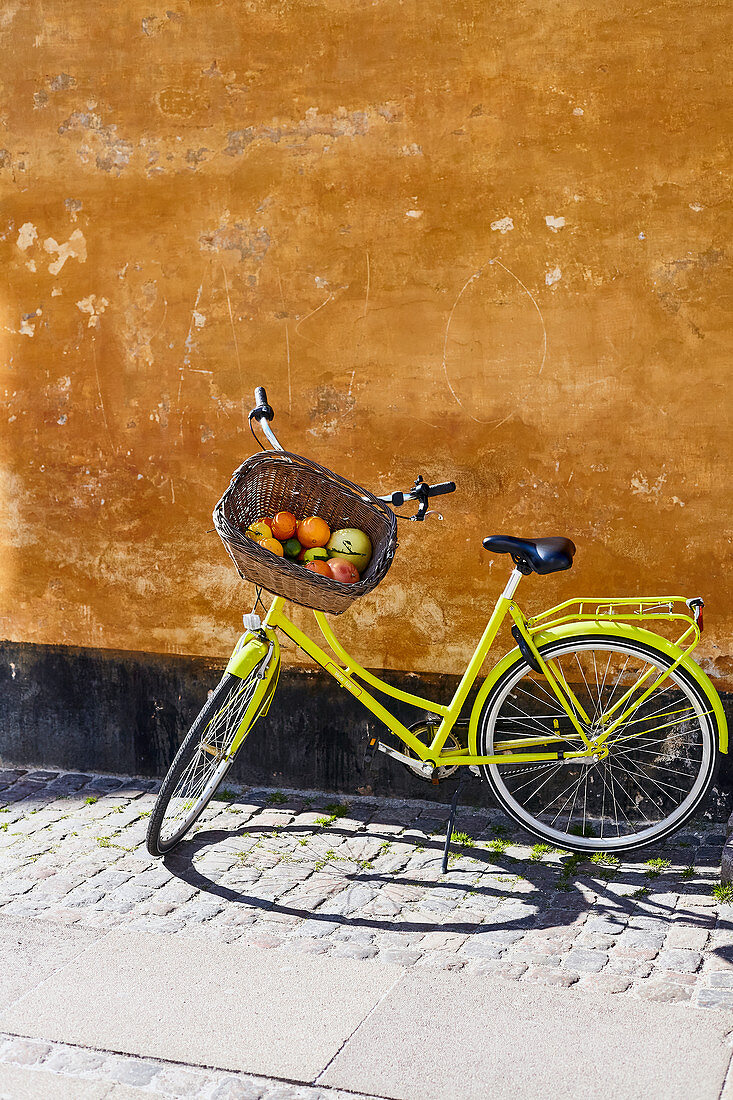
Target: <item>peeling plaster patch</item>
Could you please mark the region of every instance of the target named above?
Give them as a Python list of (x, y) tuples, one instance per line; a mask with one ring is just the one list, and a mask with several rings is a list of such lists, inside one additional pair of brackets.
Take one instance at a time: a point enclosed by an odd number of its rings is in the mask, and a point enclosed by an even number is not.
[(12, 159), (9, 149), (4, 148), (0, 150), (0, 170), (6, 167), (10, 167)]
[(423, 210), (412, 209), (407, 211), (405, 216), (414, 219), (420, 219), (423, 215)]
[(676, 496), (671, 496), (671, 502), (673, 506), (677, 505), (684, 508), (685, 504), (686, 503)]
[[(285, 140), (292, 142), (303, 142), (314, 136), (334, 138), (361, 136), (369, 132), (369, 118), (371, 110), (359, 110), (348, 112), (345, 107), (340, 107), (335, 113), (320, 115), (317, 107), (311, 107), (306, 110), (304, 118), (296, 122), (286, 123), (275, 122), (228, 132), (228, 144), (223, 152), (230, 156), (240, 156), (253, 141), (260, 139), (277, 144)], [(385, 117), (380, 107), (377, 113)]]
[(19, 334), (33, 337), (35, 332), (35, 324), (30, 322), (23, 317), (19, 331)]
[(77, 306), (81, 312), (89, 314), (88, 328), (96, 328), (99, 324), (99, 318), (104, 312), (109, 303), (105, 297), (98, 298), (93, 294), (77, 302)]
[(48, 271), (53, 275), (58, 275), (68, 258), (75, 258), (84, 263), (87, 257), (86, 242), (82, 231), (77, 228), (71, 235), (68, 241), (60, 245), (53, 238), (49, 238), (44, 241), (44, 248), (47, 253), (57, 252), (57, 259), (49, 264)]
[(638, 235), (638, 239), (642, 241), (646, 239), (646, 236), (644, 232), (640, 232)]
[(697, 203), (690, 203), (689, 206), (690, 209), (695, 212), (702, 212), (705, 208), (701, 204)]
[(199, 243), (202, 250), (213, 252), (236, 251), (240, 252), (240, 263), (252, 256), (259, 264), (263, 261), (270, 244), (270, 237), (265, 228), (261, 227), (254, 231), (245, 223), (237, 222), (231, 227), (224, 225), (213, 231), (199, 236)]
[(416, 143), (411, 143), (411, 144), (402, 146), (399, 152), (400, 157), (422, 156), (423, 152), (422, 147)]
[(186, 155), (186, 162), (194, 169), (203, 161), (206, 159), (206, 155), (209, 153), (209, 149), (205, 147), (201, 147), (196, 150), (192, 149), (188, 149)]
[(582, 116), (584, 115), (584, 111), (581, 107), (577, 107), (573, 109), (573, 115), (576, 116)]
[(33, 100), (34, 110), (44, 109), (48, 105), (49, 97), (45, 89), (42, 89), (34, 93)]
[(49, 83), (49, 88), (55, 92), (68, 90), (76, 85), (76, 79), (72, 76), (66, 73), (61, 73), (51, 79)]
[(33, 260), (29, 260), (31, 261), (26, 262), (26, 268), (33, 273), (35, 273), (37, 269), (36, 266), (36, 262)]
[(154, 95), (154, 101), (162, 114), (179, 118), (191, 118), (199, 112), (209, 110), (210, 100), (206, 97), (185, 88), (165, 88)]
[(78, 154), (83, 163), (87, 163), (91, 154), (95, 154), (96, 166), (104, 171), (115, 170), (118, 174), (128, 165), (133, 152), (133, 144), (118, 136), (116, 125), (103, 126), (100, 116), (91, 110), (85, 112), (75, 111), (59, 126), (58, 133), (62, 135), (68, 132), (86, 132), (92, 136), (97, 147), (95, 151), (85, 146), (80, 147)]
[(58, 418), (57, 423), (58, 425), (62, 426), (66, 424), (68, 419), (66, 414), (63, 414)]
[(38, 237), (37, 228), (30, 222), (26, 222), (21, 227), (18, 234), (17, 246), (20, 250), (25, 251), (31, 246)]
[(667, 479), (666, 473), (661, 473), (653, 484), (650, 484), (647, 478), (641, 471), (638, 471), (632, 476), (630, 484), (631, 490), (634, 495), (649, 496), (658, 500), (661, 491)]
[(82, 202), (76, 199), (66, 198), (64, 204), (66, 209), (72, 217), (72, 221), (76, 223), (78, 213), (82, 208)]
[(491, 227), (492, 231), (497, 231), (504, 234), (514, 229), (514, 224), (512, 218), (508, 216), (506, 216), (491, 223)]
[(192, 311), (192, 316), (194, 324), (197, 328), (202, 328), (205, 324), (207, 319), (205, 315), (195, 309)]
[(59, 287), (54, 287), (51, 292), (51, 296), (54, 297), (61, 296), (62, 294), (62, 289)]
[(549, 215), (545, 215), (545, 222), (548, 228), (555, 233), (564, 228), (566, 223), (564, 217), (556, 217)]
[(557, 266), (552, 269), (547, 271), (545, 275), (545, 282), (547, 286), (551, 286), (559, 281), (562, 277), (562, 273), (560, 268)]

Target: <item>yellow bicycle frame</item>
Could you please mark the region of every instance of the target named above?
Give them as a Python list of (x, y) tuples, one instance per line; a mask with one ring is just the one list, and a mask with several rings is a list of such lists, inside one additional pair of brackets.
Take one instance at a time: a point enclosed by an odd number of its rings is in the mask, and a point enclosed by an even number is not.
[[(604, 743), (676, 668), (683, 668), (698, 684), (718, 725), (720, 750), (727, 753), (727, 724), (720, 700), (709, 678), (690, 656), (701, 635), (684, 597), (570, 600), (528, 620), (512, 597), (522, 575), (516, 568), (498, 601), (451, 701), (445, 705), (396, 688), (362, 667), (339, 642), (322, 612), (314, 611), (315, 619), (334, 656), (330, 656), (283, 613), (285, 598), (275, 597), (261, 626), (265, 636), (276, 646), (275, 631), (280, 630), (360, 702), (410, 749), (411, 758), (388, 748), (388, 754), (413, 763), (416, 756), (428, 768), (491, 764), (509, 760), (513, 763), (592, 757), (603, 752)], [(581, 740), (585, 748), (573, 747), (565, 751), (515, 751), (527, 747), (527, 740), (501, 742), (501, 753), (480, 756), (476, 750), (478, 722), (484, 702), (501, 676), (521, 657), (520, 648), (513, 649), (496, 665), (479, 690), (470, 718), (467, 748), (443, 750), (507, 613), (512, 618), (524, 643), (575, 729), (572, 741)], [(633, 638), (661, 650), (671, 661), (671, 666), (655, 678), (651, 667), (603, 716), (592, 737), (585, 731), (592, 723), (553, 658), (544, 659), (539, 648), (553, 640), (600, 632), (623, 638)], [(366, 684), (383, 694), (436, 716), (435, 734), (426, 745), (369, 692)], [(685, 627), (675, 644), (635, 624), (648, 620), (684, 621)], [(246, 640), (256, 641), (251, 633), (242, 636), (227, 669), (235, 674), (248, 665)], [(544, 746), (569, 740), (558, 732), (552, 736), (531, 738), (531, 745)], [(274, 675), (279, 661), (279, 646), (271, 671)]]

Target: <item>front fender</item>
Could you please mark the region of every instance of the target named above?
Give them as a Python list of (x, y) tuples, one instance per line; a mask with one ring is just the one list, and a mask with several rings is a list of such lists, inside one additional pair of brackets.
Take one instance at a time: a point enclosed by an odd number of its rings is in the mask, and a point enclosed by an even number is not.
[[(240, 637), (233, 651), (225, 670), (226, 673), (238, 676), (243, 679), (249, 674), (256, 664), (266, 656), (269, 648), (269, 644), (247, 630)], [(277, 656), (279, 656), (279, 646), (274, 635), (271, 640), (277, 648)]]
[[(601, 620), (585, 620), (563, 624), (547, 629), (538, 628), (530, 631), (535, 645), (539, 647), (551, 642), (575, 636), (586, 636), (600, 633), (643, 642), (661, 651), (675, 662), (684, 651), (662, 636), (632, 624), (622, 624)], [(689, 654), (680, 659), (680, 666), (693, 678), (708, 701), (718, 726), (720, 752), (728, 752), (728, 731), (727, 722), (720, 698), (709, 678)], [(477, 695), (470, 718), (468, 740), (469, 752), (476, 755), (478, 724), (480, 715), (487, 697), (502, 676), (521, 656), (519, 649), (515, 647), (501, 659), (487, 677)]]

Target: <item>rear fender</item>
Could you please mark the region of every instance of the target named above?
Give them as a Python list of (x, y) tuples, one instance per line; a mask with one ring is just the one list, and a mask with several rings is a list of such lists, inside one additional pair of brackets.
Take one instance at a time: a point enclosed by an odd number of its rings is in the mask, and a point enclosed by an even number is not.
[[(567, 623), (547, 629), (536, 628), (530, 631), (534, 644), (539, 647), (557, 640), (600, 633), (641, 642), (658, 649), (675, 662), (683, 654), (683, 650), (660, 635), (631, 624), (622, 624), (601, 620), (591, 621), (587, 620)], [(681, 657), (680, 666), (693, 678), (708, 702), (717, 724), (720, 752), (728, 752), (728, 731), (727, 722), (720, 698), (708, 676), (689, 654)], [(477, 695), (470, 719), (468, 741), (470, 754), (477, 755), (477, 738), (479, 718), (487, 697), (503, 675), (521, 656), (519, 649), (515, 647), (501, 659), (487, 677)]]

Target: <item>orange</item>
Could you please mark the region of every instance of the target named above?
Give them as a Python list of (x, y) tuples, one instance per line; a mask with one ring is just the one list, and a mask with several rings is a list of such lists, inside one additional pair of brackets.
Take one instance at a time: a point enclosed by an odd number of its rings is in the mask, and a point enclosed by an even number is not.
[(331, 577), (331, 575), (327, 562), (320, 560), (313, 560), (305, 564), (305, 569), (327, 577)]
[(265, 524), (272, 530), (273, 521), (272, 517), (265, 516), (259, 521)]
[(299, 523), (297, 529), (298, 533), (297, 537), (304, 548), (325, 547), (330, 537), (330, 529), (323, 519), (317, 516), (312, 516), (303, 520)]
[(276, 555), (282, 557), (284, 556), (284, 550), (282, 544), (277, 539), (271, 538), (265, 538), (258, 541), (261, 547), (270, 551)]
[(296, 517), (292, 513), (285, 511), (280, 511), (273, 518), (271, 526), (272, 533), (274, 537), (282, 541), (286, 541), (294, 536), (296, 531), (297, 523)]

